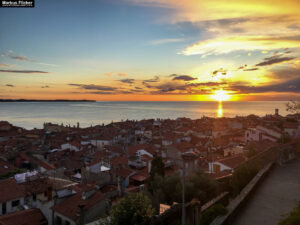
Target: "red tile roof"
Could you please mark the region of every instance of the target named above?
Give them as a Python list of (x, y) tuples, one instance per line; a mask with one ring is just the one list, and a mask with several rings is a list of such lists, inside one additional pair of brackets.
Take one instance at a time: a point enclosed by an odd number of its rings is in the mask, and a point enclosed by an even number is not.
[(116, 168), (118, 168), (119, 163), (120, 164), (124, 167), (128, 167), (128, 158), (123, 156), (116, 156), (118, 157), (114, 157), (111, 162), (113, 167)]
[(18, 184), (14, 178), (7, 178), (9, 179), (1, 180), (0, 183), (0, 203), (3, 202), (5, 202), (9, 200), (16, 199), (23, 197), (25, 197), (25, 193), (23, 187)]
[(55, 169), (55, 167), (48, 163), (44, 161), (40, 161), (39, 165), (41, 166), (39, 167), (42, 167), (47, 170), (51, 170)]
[(87, 192), (92, 190), (95, 189), (96, 185), (91, 183), (86, 184), (82, 183), (79, 184), (75, 185), (74, 185), (70, 187), (72, 189), (76, 191), (77, 192)]
[(103, 193), (107, 193), (115, 191), (118, 189), (116, 185), (105, 185), (105, 186), (101, 188), (101, 192)]
[(190, 149), (194, 148), (194, 145), (190, 144), (192, 143), (186, 142), (181, 142), (176, 144), (175, 143), (175, 148), (176, 148), (182, 152), (185, 152), (189, 150)]
[[(0, 225), (39, 225), (44, 224), (44, 225), (48, 224), (47, 221), (42, 213), (39, 209), (36, 209), (32, 208), (34, 209), (30, 209), (19, 211), (12, 213), (6, 215), (0, 216)], [(44, 222), (46, 223), (41, 223)]]
[(223, 164), (229, 167), (234, 169), (235, 168), (245, 161), (246, 160), (244, 156), (238, 155), (236, 156), (235, 156), (218, 160), (218, 162)]
[(18, 184), (19, 187), (20, 185), (23, 189), (25, 194), (28, 196), (28, 195), (37, 194), (43, 193), (50, 189), (52, 189), (52, 185), (51, 181), (47, 178), (37, 178), (37, 179), (29, 181), (28, 181)]
[(149, 176), (148, 174), (141, 173), (137, 173), (139, 174), (136, 174), (130, 177), (130, 179), (135, 180), (141, 182), (145, 181)]
[(94, 194), (87, 199), (83, 200), (82, 197), (82, 193), (80, 192), (76, 194), (64, 201), (59, 204), (52, 207), (54, 211), (55, 211), (75, 221), (77, 217), (78, 207), (80, 204), (84, 205), (84, 211), (87, 211), (92, 207), (99, 203), (104, 199), (104, 195), (99, 191), (96, 191)]
[(127, 168), (120, 168), (122, 169), (118, 169), (115, 171), (116, 175), (118, 175), (124, 178), (128, 177), (130, 175), (135, 171)]
[(146, 150), (148, 152), (153, 155), (154, 153), (154, 147), (152, 145), (146, 144), (141, 144), (137, 145), (131, 146), (127, 149), (129, 150), (129, 155), (132, 155), (136, 154), (137, 151), (142, 150)]

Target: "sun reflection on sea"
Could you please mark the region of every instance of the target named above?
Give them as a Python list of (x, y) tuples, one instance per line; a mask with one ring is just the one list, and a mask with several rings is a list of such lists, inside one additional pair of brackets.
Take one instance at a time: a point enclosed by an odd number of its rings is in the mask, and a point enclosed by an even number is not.
[(217, 112), (217, 116), (218, 118), (223, 117), (223, 108), (222, 101), (219, 101), (218, 106)]

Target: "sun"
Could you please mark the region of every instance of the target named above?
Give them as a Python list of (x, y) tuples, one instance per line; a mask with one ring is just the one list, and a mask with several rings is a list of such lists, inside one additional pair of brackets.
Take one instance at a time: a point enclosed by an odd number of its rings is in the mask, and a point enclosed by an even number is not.
[(226, 101), (230, 99), (231, 97), (232, 96), (228, 95), (228, 92), (227, 92), (222, 89), (218, 90), (217, 90), (213, 93), (215, 94), (210, 97), (214, 99), (214, 100), (221, 101)]

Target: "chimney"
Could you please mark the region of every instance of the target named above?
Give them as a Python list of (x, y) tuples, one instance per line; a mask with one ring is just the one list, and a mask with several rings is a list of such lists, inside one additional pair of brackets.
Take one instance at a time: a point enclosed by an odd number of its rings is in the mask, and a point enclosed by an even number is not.
[(279, 109), (276, 108), (275, 111), (275, 115), (278, 116), (279, 114)]

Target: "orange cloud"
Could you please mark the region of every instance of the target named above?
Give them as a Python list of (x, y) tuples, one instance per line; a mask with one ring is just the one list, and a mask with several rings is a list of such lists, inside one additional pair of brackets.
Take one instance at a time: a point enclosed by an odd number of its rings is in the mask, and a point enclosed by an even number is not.
[(232, 37), (221, 38), (223, 37), (198, 42), (188, 47), (178, 54), (191, 55), (197, 55), (197, 54), (205, 56), (210, 55), (216, 55), (228, 53), (240, 50), (250, 51), (257, 50), (270, 50), (284, 48), (295, 48), (300, 47), (300, 36), (292, 37), (280, 37), (258, 36), (236, 36)]
[(193, 22), (200, 21), (214, 20), (230, 18), (250, 17), (282, 15), (299, 15), (300, 2), (297, 0), (287, 0), (283, 2), (282, 0), (229, 0), (231, 1), (223, 0), (211, 0), (207, 1), (191, 0), (176, 0), (178, 1), (170, 0), (128, 0), (129, 2), (140, 5), (146, 6), (167, 8), (173, 10), (173, 16), (168, 15), (162, 18), (166, 21), (175, 23), (178, 22), (189, 21)]

